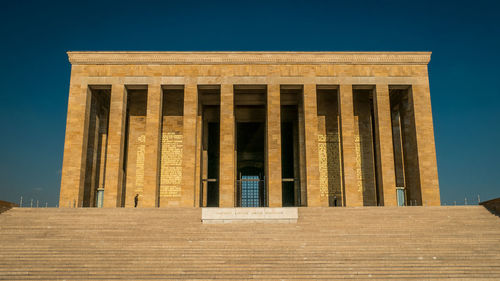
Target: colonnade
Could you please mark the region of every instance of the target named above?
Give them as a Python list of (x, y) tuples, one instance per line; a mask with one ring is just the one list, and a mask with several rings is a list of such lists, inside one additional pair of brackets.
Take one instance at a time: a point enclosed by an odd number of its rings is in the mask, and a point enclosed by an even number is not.
[[(103, 207), (124, 207), (124, 197), (123, 191), (126, 136), (127, 100), (127, 90), (135, 86), (120, 83), (105, 86), (110, 88), (108, 127), (105, 154), (105, 173), (101, 173), (103, 178), (99, 189)], [(397, 206), (395, 159), (391, 114), (390, 85), (386, 83), (362, 85), (362, 89), (372, 89), (374, 128), (374, 147), (378, 200), (377, 205), (390, 206)], [(183, 84), (182, 168), (181, 191), (173, 206), (195, 207), (200, 206), (200, 186), (199, 149), (200, 132), (198, 83)], [(144, 85), (147, 90), (147, 105), (145, 125), (145, 136), (143, 186), (140, 207), (158, 207), (160, 194), (160, 154), (161, 148), (163, 91), (168, 85), (157, 83)], [(363, 193), (360, 189), (356, 149), (353, 91), (359, 85), (347, 84), (332, 85), (337, 91), (341, 151), (342, 201), (344, 206), (363, 206)], [(318, 152), (318, 131), (317, 92), (322, 85), (309, 83), (302, 85), (302, 105), (304, 140), (303, 181), (306, 197), (302, 205), (312, 207), (329, 206), (329, 196), (320, 190), (320, 172)], [(219, 207), (235, 207), (235, 125), (234, 84), (220, 84), (220, 158), (219, 181)], [(282, 189), (280, 111), (280, 83), (268, 83), (266, 98), (266, 177), (269, 207), (282, 207)], [(427, 84), (405, 85), (408, 91), (413, 111), (414, 138), (417, 144), (432, 135), (433, 141), (432, 123), (422, 111), (431, 110)], [(425, 167), (424, 159), (435, 158), (435, 151), (429, 151), (426, 145), (417, 145), (415, 158), (417, 170), (413, 172), (420, 193), (415, 203), (419, 205), (436, 205), (436, 186), (425, 179), (430, 174), (437, 173), (433, 167)], [(82, 206), (85, 184), (83, 179), (85, 172), (76, 175), (79, 188), (78, 195), (69, 200), (65, 197), (67, 190), (61, 189), (61, 206), (71, 205)], [(86, 95), (85, 102), (89, 103), (93, 85), (84, 85), (80, 88), (76, 89)], [(82, 164), (88, 161), (85, 157), (85, 144), (89, 140), (84, 140), (80, 155)], [(89, 118), (90, 105), (85, 105), (86, 111), (85, 118)], [(88, 138), (88, 131), (85, 127), (81, 137)]]

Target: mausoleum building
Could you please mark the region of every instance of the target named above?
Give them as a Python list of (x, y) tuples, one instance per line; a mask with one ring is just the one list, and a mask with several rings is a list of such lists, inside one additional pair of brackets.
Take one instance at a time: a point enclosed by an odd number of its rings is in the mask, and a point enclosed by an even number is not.
[(299, 207), (440, 205), (440, 199), (428, 74), (429, 52), (67, 52), (72, 65), (59, 207), (135, 207), (175, 207)]

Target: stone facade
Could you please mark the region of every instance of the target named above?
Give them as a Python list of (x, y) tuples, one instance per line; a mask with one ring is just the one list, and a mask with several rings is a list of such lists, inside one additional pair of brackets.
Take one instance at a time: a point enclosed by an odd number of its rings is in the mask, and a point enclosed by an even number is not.
[(72, 65), (60, 199), (60, 207), (203, 207), (208, 206), (239, 207), (250, 199), (265, 207), (296, 206), (351, 206), (440, 205), (440, 198), (427, 67), (431, 53), (423, 52), (67, 52)]

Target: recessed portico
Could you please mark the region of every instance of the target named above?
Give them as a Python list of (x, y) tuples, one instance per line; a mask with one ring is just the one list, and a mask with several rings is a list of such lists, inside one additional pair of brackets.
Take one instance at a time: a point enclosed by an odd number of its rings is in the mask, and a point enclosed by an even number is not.
[(250, 52), (246, 53), (104, 52), (69, 52), (72, 70), (60, 203), (60, 207), (134, 207), (134, 198), (138, 196), (138, 207), (268, 207), (305, 206), (314, 207), (420, 205), (440, 205), (427, 71), (430, 53), (294, 53)]

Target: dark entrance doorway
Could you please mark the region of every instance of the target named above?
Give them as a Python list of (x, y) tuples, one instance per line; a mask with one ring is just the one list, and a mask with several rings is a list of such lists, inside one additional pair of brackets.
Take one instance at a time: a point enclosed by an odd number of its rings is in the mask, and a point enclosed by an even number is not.
[(220, 87), (211, 85), (200, 85), (198, 89), (199, 97), (199, 115), (201, 112), (201, 129), (200, 174), (200, 207), (219, 207), (219, 178), (220, 156)]
[(266, 206), (266, 197), (264, 173), (265, 153), (264, 145), (265, 141), (265, 123), (261, 122), (239, 122), (237, 125), (237, 167), (238, 173), (236, 198), (238, 207), (262, 207)]
[(263, 189), (261, 186), (261, 182), (263, 182), (258, 175), (241, 175), (240, 179), (241, 191), (241, 207), (258, 207), (262, 206), (263, 193)]
[(218, 180), (217, 182), (219, 171), (219, 143), (220, 127), (218, 122), (212, 122), (208, 124), (208, 132), (207, 166), (207, 174), (206, 185), (207, 189), (206, 204), (207, 207), (219, 207), (219, 193)]
[(297, 140), (295, 136), (296, 130), (294, 127), (294, 123), (290, 122), (281, 122), (281, 135), (282, 177), (282, 203), (283, 207), (287, 207), (299, 205), (296, 203), (298, 196), (297, 191), (295, 187), (297, 182), (296, 183), (298, 177), (295, 177), (296, 169), (295, 161), (297, 160), (295, 149), (296, 144), (293, 142)]
[(305, 131), (303, 109), (303, 88), (299, 85), (282, 85), (280, 89), (280, 102), (281, 106), (280, 110), (281, 118), (281, 152), (282, 186), (282, 207), (305, 206), (306, 201), (305, 176)]

